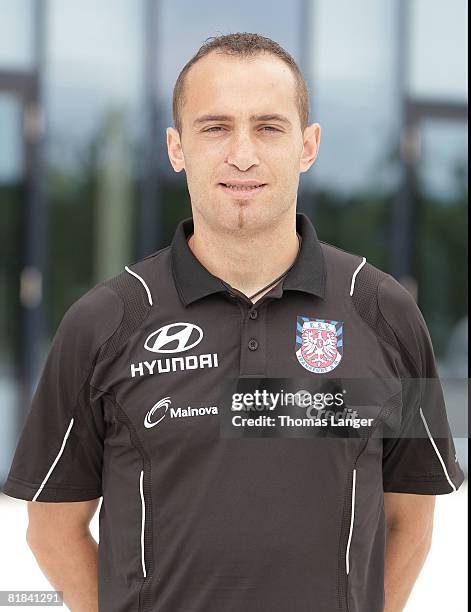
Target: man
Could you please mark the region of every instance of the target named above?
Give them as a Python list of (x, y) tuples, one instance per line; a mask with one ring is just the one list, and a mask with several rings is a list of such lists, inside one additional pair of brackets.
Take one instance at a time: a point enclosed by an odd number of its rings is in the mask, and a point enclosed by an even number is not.
[[(308, 124), (307, 84), (292, 58), (275, 42), (255, 34), (240, 33), (210, 39), (182, 71), (174, 89), (174, 127), (167, 130), (168, 155), (174, 170), (186, 172), (193, 216), (179, 224), (171, 245), (127, 267), (121, 274), (94, 287), (67, 310), (54, 339), (4, 492), (29, 501), (28, 542), (45, 574), (75, 611), (100, 611), (297, 612), (373, 612), (402, 610), (427, 554), (431, 541), (434, 495), (456, 491), (463, 480), (448, 429), (442, 398), (425, 403), (424, 391), (408, 393), (401, 380), (437, 377), (427, 327), (413, 299), (394, 279), (358, 257), (319, 242), (308, 217), (295, 213), (299, 176), (313, 165), (320, 147), (320, 124)], [(253, 427), (255, 413), (236, 406), (234, 419), (226, 397), (232, 382), (295, 381), (299, 376), (305, 385), (334, 384), (337, 379), (393, 380), (394, 390), (383, 384), (374, 423), (397, 422), (399, 434), (382, 439), (367, 429), (339, 436), (307, 419), (290, 435), (280, 418), (273, 430), (268, 416), (261, 427)], [(102, 495), (99, 550), (87, 527)], [(446, 435), (435, 439), (431, 423), (446, 429)]]

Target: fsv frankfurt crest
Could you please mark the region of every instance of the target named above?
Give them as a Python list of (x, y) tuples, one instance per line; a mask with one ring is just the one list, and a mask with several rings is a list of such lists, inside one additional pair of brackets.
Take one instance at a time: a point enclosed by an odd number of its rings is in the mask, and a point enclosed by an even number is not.
[(311, 372), (321, 374), (329, 372), (335, 368), (341, 361), (343, 353), (343, 322), (330, 320), (315, 319), (311, 319), (307, 317), (298, 316), (296, 330), (296, 355), (298, 360), (303, 367)]

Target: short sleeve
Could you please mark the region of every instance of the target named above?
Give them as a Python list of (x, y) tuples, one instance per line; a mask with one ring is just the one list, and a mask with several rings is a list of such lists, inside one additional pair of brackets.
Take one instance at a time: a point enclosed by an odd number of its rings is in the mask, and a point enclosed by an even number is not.
[(397, 436), (383, 438), (383, 491), (434, 495), (450, 493), (457, 490), (465, 478), (457, 459), (452, 435), (449, 426), (443, 392), (438, 375), (431, 338), (423, 316), (413, 298), (406, 289), (389, 274), (380, 284), (378, 292), (378, 302), (382, 315), (395, 334), (401, 354), (402, 370), (405, 374), (403, 381), (403, 404), (400, 430)]
[(102, 495), (101, 480), (105, 424), (100, 400), (92, 401), (90, 382), (96, 357), (100, 347), (113, 333), (119, 325), (123, 312), (122, 300), (109, 287), (99, 284), (89, 291), (78, 300), (66, 311), (55, 334), (32, 399), (29, 412), (18, 442), (8, 477), (3, 489), (4, 494), (29, 501), (58, 502), (95, 500)]

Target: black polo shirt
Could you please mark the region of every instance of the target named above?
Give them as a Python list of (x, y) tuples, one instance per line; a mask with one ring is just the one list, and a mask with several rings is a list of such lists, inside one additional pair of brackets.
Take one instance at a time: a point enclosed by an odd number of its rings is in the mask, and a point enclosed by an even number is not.
[[(433, 401), (424, 402), (424, 389), (409, 395), (402, 381), (409, 379), (437, 379), (433, 351), (425, 322), (413, 299), (399, 283), (361, 258), (319, 241), (308, 217), (298, 213), (295, 220), (302, 247), (289, 274), (255, 304), (205, 269), (193, 255), (186, 241), (193, 231), (192, 218), (180, 223), (170, 246), (126, 267), (122, 273), (93, 287), (67, 310), (55, 335), (3, 491), (17, 498), (45, 502), (72, 502), (104, 497), (100, 513), (99, 570), (99, 609), (104, 612), (256, 612), (317, 611), (379, 612), (383, 609), (384, 491), (441, 495), (458, 489), (464, 477), (456, 460), (441, 393), (433, 394)], [(340, 389), (340, 400), (348, 379), (381, 383), (379, 395), (358, 414), (374, 424), (337, 427), (336, 421), (314, 422), (320, 412), (292, 407), (278, 420), (275, 411), (257, 412), (247, 398), (235, 405), (230, 391), (253, 392), (267, 380), (272, 391), (280, 381), (288, 389)], [(395, 422), (394, 436), (373, 435), (375, 423)], [(434, 438), (433, 427), (445, 432)]]

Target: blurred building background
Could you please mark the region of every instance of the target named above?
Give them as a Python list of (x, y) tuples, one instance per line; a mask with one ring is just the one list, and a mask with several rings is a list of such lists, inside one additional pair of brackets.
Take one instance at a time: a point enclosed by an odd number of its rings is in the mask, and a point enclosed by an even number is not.
[[(311, 121), (322, 124), (320, 156), (309, 173), (302, 175), (298, 209), (310, 215), (321, 239), (366, 257), (368, 261), (393, 274), (413, 292), (429, 326), (443, 377), (467, 379), (467, 1), (395, 0), (386, 3), (375, 0), (239, 0), (236, 4), (214, 0), (79, 0), (0, 0), (0, 401), (2, 421), (0, 432), (0, 479), (3, 483), (40, 369), (57, 326), (67, 307), (96, 283), (121, 271), (124, 265), (168, 245), (179, 220), (191, 214), (184, 174), (174, 174), (166, 155), (165, 128), (171, 124), (171, 95), (177, 74), (208, 36), (237, 31), (252, 31), (274, 38), (294, 56), (305, 72), (311, 92)], [(453, 388), (451, 413), (466, 411), (466, 384)], [(455, 431), (460, 462), (467, 467), (465, 431)]]

